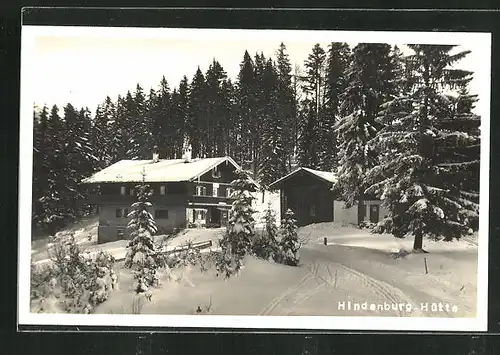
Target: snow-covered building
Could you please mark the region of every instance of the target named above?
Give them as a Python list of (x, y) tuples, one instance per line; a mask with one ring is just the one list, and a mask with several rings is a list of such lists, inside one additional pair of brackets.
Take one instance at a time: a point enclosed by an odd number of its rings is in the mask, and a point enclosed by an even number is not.
[[(272, 183), (269, 188), (272, 190), (279, 190), (280, 194), (280, 211), (282, 216), (287, 209), (291, 209), (294, 212), (298, 225), (302, 226), (314, 223), (327, 222), (335, 222), (349, 224), (358, 224), (358, 205), (345, 209), (344, 202), (340, 201), (331, 190), (337, 179), (333, 172), (322, 171), (301, 167)], [(363, 219), (375, 223), (380, 221), (388, 212), (381, 205), (381, 201), (376, 199), (367, 199), (364, 204), (364, 214)]]
[[(184, 228), (192, 226), (222, 226), (228, 218), (228, 211), (231, 207), (231, 191), (230, 184), (237, 176), (235, 172), (241, 168), (231, 157), (202, 158), (192, 159), (186, 154), (183, 159), (160, 159), (155, 152), (152, 160), (122, 160), (98, 172), (82, 181), (91, 191), (88, 201), (89, 204), (98, 206), (99, 219), (98, 234), (99, 243), (128, 238), (126, 226), (128, 222), (127, 215), (131, 205), (136, 201), (135, 186), (141, 182), (143, 169), (145, 173), (145, 182), (154, 190), (150, 200), (153, 206), (151, 211), (161, 233), (169, 233), (175, 228)], [(258, 188), (258, 184), (249, 178)]]

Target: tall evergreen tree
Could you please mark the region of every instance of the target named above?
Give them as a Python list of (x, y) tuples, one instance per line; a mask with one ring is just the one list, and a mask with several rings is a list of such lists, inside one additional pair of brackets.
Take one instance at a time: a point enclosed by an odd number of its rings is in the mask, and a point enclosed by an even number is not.
[[(114, 121), (116, 118), (115, 106), (110, 97), (108, 95), (103, 103), (97, 107), (93, 122), (92, 135), (92, 145), (94, 148), (94, 155), (96, 156), (98, 168), (102, 169), (112, 164), (112, 154), (113, 142), (112, 142), (115, 132), (112, 128)], [(95, 148), (99, 146), (99, 150)]]
[[(411, 233), (414, 237), (414, 250), (421, 251), (424, 236), (443, 236), (448, 240), (467, 233), (472, 221), (478, 218), (479, 136), (478, 132), (479, 118), (471, 112), (472, 98), (466, 94), (465, 89), (472, 78), (471, 72), (452, 67), (467, 55), (469, 51), (452, 52), (456, 50), (456, 45), (408, 45), (414, 53), (406, 57), (411, 71), (409, 89), (404, 94), (388, 102), (378, 120), (384, 126), (371, 143), (374, 148), (391, 153), (383, 155), (380, 164), (371, 170), (366, 179), (369, 184), (367, 191), (381, 195), (384, 205), (390, 209), (391, 215), (384, 221), (383, 228), (399, 238)], [(462, 95), (451, 95), (459, 89)]]
[(205, 144), (207, 148), (207, 153), (210, 157), (224, 155), (225, 153), (225, 146), (228, 135), (231, 107), (228, 107), (229, 104), (227, 88), (227, 74), (218, 61), (214, 59), (206, 73), (206, 102), (207, 106), (206, 125), (208, 128), (206, 135)]
[(322, 121), (323, 115), (323, 108), (325, 100), (325, 75), (326, 53), (320, 44), (315, 44), (312, 50), (304, 64), (305, 68), (305, 74), (302, 78), (303, 85), (302, 89), (306, 96), (302, 104), (302, 111), (301, 115), (303, 120), (301, 125), (299, 159), (301, 165), (312, 168), (319, 168), (319, 157), (323, 148), (318, 140), (318, 134), (321, 134), (323, 127)]
[(187, 115), (188, 124), (187, 122), (186, 129), (192, 149), (192, 157), (206, 157), (206, 143), (204, 138), (205, 133), (208, 129), (205, 118), (207, 107), (206, 93), (207, 93), (205, 77), (199, 66), (191, 82), (189, 93), (189, 97)]
[(262, 112), (263, 125), (260, 129), (262, 134), (261, 139), (261, 146), (258, 175), (260, 181), (265, 188), (282, 176), (286, 174), (287, 165), (286, 156), (285, 121), (286, 118), (278, 111), (279, 101), (280, 97), (278, 75), (271, 59), (269, 59), (266, 64), (265, 71), (262, 77), (262, 86), (263, 90), (260, 98), (265, 105)]
[(326, 63), (325, 97), (323, 108), (322, 106), (320, 120), (322, 126), (318, 138), (322, 149), (319, 152), (318, 169), (328, 171), (334, 170), (338, 163), (337, 136), (334, 128), (336, 123), (339, 118), (339, 112), (341, 101), (340, 99), (347, 88), (347, 72), (349, 64), (350, 49), (347, 43), (331, 43), (329, 47)]
[(238, 74), (236, 108), (236, 137), (237, 145), (235, 153), (235, 158), (244, 169), (248, 169), (252, 159), (252, 154), (253, 150), (252, 145), (253, 124), (256, 114), (256, 84), (254, 63), (248, 52), (249, 51), (245, 51), (243, 59), (240, 65), (240, 70)]
[(281, 117), (283, 144), (284, 146), (282, 159), (287, 162), (286, 167), (286, 171), (291, 171), (292, 159), (295, 145), (294, 136), (294, 129), (297, 119), (297, 107), (292, 78), (292, 67), (286, 47), (282, 42), (276, 53), (277, 84), (278, 98), (276, 107), (277, 115)]
[(128, 116), (127, 105), (125, 98), (118, 94), (116, 105), (113, 116), (113, 119), (109, 122), (110, 132), (113, 132), (110, 141), (110, 145), (109, 149), (110, 153), (110, 163), (114, 163), (123, 159), (127, 159), (127, 153), (129, 145)]
[(40, 114), (38, 114), (34, 109), (34, 132), (33, 155), (33, 191), (32, 198), (33, 202), (32, 219), (34, 226), (39, 225), (44, 218), (45, 210), (42, 202), (49, 192), (49, 179), (50, 173), (49, 158), (52, 150), (51, 141), (55, 137), (50, 137), (49, 126), (48, 108), (45, 104)]
[(339, 119), (335, 127), (338, 136), (341, 142), (339, 148), (340, 166), (338, 172), (339, 177), (334, 189), (345, 203), (348, 208), (358, 203), (358, 224), (361, 224), (365, 216), (364, 195), (365, 188), (364, 179), (367, 171), (377, 163), (377, 153), (368, 146), (367, 142), (376, 135), (379, 126), (375, 119), (382, 103), (396, 95), (397, 87), (391, 77), (395, 75), (395, 70), (391, 56), (391, 47), (386, 44), (372, 44), (360, 43), (353, 50), (351, 62), (348, 74), (348, 84), (343, 96), (340, 110), (343, 116)]
[(150, 98), (150, 108), (152, 125), (154, 134), (153, 139), (156, 145), (159, 147), (160, 155), (168, 159), (173, 157), (173, 150), (170, 125), (171, 125), (171, 116), (172, 104), (170, 87), (164, 75), (160, 82), (160, 86), (158, 91), (156, 94), (154, 102)]
[(220, 241), (220, 245), (222, 250), (222, 255), (220, 260), (218, 260), (217, 267), (218, 271), (226, 277), (230, 277), (232, 274), (237, 273), (243, 268), (243, 259), (251, 250), (251, 243), (255, 233), (255, 221), (253, 215), (255, 212), (252, 207), (252, 202), (254, 199), (250, 191), (254, 191), (254, 186), (244, 172), (238, 171), (238, 178), (231, 183), (231, 186), (234, 190), (232, 197), (235, 199), (232, 205), (226, 233)]
[(136, 293), (147, 292), (150, 287), (158, 284), (157, 270), (161, 264), (160, 256), (154, 243), (153, 236), (158, 230), (156, 223), (150, 212), (152, 205), (149, 201), (152, 192), (149, 185), (145, 181), (146, 172), (142, 171), (143, 180), (141, 184), (136, 185), (137, 195), (137, 201), (131, 205), (132, 210), (128, 216), (130, 220), (127, 226), (131, 239), (127, 246), (128, 249), (125, 260), (125, 267), (132, 268), (134, 272), (134, 277), (136, 281), (135, 290)]
[(127, 154), (130, 159), (149, 159), (152, 146), (152, 124), (151, 120), (147, 115), (147, 106), (145, 94), (141, 86), (137, 84), (133, 97), (129, 91), (126, 98), (127, 104), (127, 109), (129, 116), (129, 120), (128, 122), (130, 135), (129, 140), (130, 146)]

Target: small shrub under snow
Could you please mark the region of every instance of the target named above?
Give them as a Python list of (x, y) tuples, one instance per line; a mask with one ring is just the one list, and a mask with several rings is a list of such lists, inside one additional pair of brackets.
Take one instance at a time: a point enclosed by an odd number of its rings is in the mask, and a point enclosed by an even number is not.
[(49, 254), (52, 262), (40, 265), (32, 264), (31, 273), (31, 302), (32, 310), (38, 312), (91, 313), (96, 306), (106, 301), (117, 282), (117, 278), (113, 268), (115, 260), (111, 254), (104, 252), (99, 252), (95, 254), (85, 254), (80, 250), (73, 233), (67, 232), (58, 234), (53, 240), (49, 248)]

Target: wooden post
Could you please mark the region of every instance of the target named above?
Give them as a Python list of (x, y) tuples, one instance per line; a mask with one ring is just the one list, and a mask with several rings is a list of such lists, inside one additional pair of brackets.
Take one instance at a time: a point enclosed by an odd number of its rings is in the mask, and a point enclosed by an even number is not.
[(424, 256), (424, 262), (426, 274), (428, 274), (428, 270), (426, 258)]
[(327, 243), (327, 237), (324, 237), (324, 244), (326, 247)]

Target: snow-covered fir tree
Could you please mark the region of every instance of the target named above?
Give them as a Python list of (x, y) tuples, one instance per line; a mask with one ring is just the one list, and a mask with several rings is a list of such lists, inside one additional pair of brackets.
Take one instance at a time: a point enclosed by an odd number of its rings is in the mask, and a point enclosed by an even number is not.
[(252, 206), (252, 201), (255, 199), (251, 192), (255, 190), (254, 185), (243, 171), (237, 171), (238, 178), (231, 183), (231, 187), (233, 190), (231, 197), (235, 199), (232, 204), (232, 207), (229, 213), (229, 219), (225, 235), (219, 242), (221, 249), (221, 257), (217, 264), (217, 271), (228, 277), (235, 273), (238, 273), (243, 268), (243, 259), (251, 250), (252, 240), (255, 235), (255, 220), (253, 216), (255, 212)]
[(277, 110), (279, 102), (279, 95), (278, 78), (276, 70), (271, 60), (268, 60), (262, 77), (263, 91), (261, 98), (263, 106), (262, 114), (263, 125), (261, 128), (261, 144), (258, 176), (261, 184), (265, 187), (287, 173), (287, 163), (285, 147), (286, 143), (284, 136), (285, 128), (284, 116)]
[(318, 169), (326, 171), (331, 171), (336, 168), (338, 161), (337, 141), (338, 141), (335, 129), (335, 124), (339, 118), (339, 111), (342, 97), (347, 87), (348, 81), (348, 72), (350, 53), (350, 49), (347, 43), (331, 43), (329, 47), (326, 63), (325, 94), (325, 98), (324, 103), (321, 109), (320, 124), (319, 134), (317, 138), (321, 147), (318, 151)]
[(339, 149), (339, 160), (338, 179), (334, 187), (334, 191), (339, 194), (341, 199), (345, 202), (346, 208), (358, 203), (358, 224), (362, 223), (364, 216), (364, 178), (368, 170), (377, 163), (377, 154), (373, 148), (368, 146), (367, 142), (376, 135), (379, 125), (375, 120), (376, 115), (385, 99), (395, 96), (397, 87), (394, 83), (395, 69), (391, 55), (391, 47), (386, 44), (358, 44), (353, 50), (347, 78), (348, 83), (342, 98), (342, 103), (340, 108), (341, 116), (334, 127), (340, 142)]
[(256, 235), (252, 247), (254, 254), (259, 257), (267, 260), (271, 259), (276, 260), (278, 253), (278, 227), (276, 221), (276, 214), (272, 207), (271, 202), (269, 202), (263, 218), (265, 227), (263, 233), (260, 235)]
[(131, 239), (127, 246), (128, 249), (125, 260), (125, 267), (133, 269), (135, 281), (136, 279), (135, 292), (138, 293), (147, 292), (150, 287), (158, 284), (157, 271), (160, 265), (160, 257), (154, 242), (153, 236), (158, 230), (154, 219), (149, 210), (153, 205), (148, 201), (153, 192), (145, 181), (146, 172), (142, 171), (143, 179), (141, 184), (136, 185), (137, 195), (137, 201), (131, 205), (131, 211), (128, 215), (130, 220), (127, 226), (128, 232), (130, 233)]
[[(468, 51), (456, 51), (456, 45), (408, 45), (414, 53), (405, 58), (411, 70), (410, 82), (404, 95), (388, 102), (377, 121), (384, 126), (369, 145), (382, 152), (380, 164), (372, 169), (365, 180), (369, 185), (367, 191), (381, 196), (383, 203), (392, 212), (380, 228), (400, 237), (410, 234), (414, 236), (413, 250), (422, 251), (424, 236), (458, 238), (468, 232), (472, 221), (478, 218), (479, 166), (479, 118), (471, 112), (473, 100), (464, 90), (472, 78), (472, 72), (452, 67), (467, 55)], [(457, 90), (463, 94), (457, 96)]]
[(300, 260), (299, 250), (301, 246), (298, 236), (297, 231), (297, 222), (294, 217), (294, 213), (288, 208), (284, 217), (281, 222), (280, 231), (281, 238), (279, 242), (280, 254), (280, 262), (292, 266), (296, 266), (299, 264)]
[(275, 108), (277, 113), (281, 118), (283, 133), (283, 143), (284, 147), (283, 151), (285, 155), (283, 157), (286, 161), (286, 172), (291, 171), (293, 154), (296, 142), (295, 141), (295, 134), (294, 130), (297, 118), (297, 107), (296, 96), (294, 90), (292, 72), (292, 67), (285, 43), (281, 43), (276, 53), (277, 87), (277, 93), (278, 101)]

